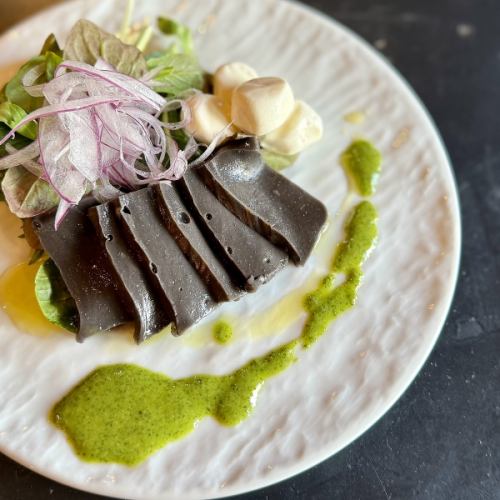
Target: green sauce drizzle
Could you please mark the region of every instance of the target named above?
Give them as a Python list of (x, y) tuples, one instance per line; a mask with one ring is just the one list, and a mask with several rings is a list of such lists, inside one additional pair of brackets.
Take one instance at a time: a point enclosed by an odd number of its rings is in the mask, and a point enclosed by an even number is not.
[(52, 408), (50, 419), (57, 427), (64, 431), (78, 456), (83, 460), (91, 462), (110, 462), (134, 466), (171, 441), (177, 440), (192, 432), (197, 421), (209, 415), (225, 426), (235, 426), (247, 417), (253, 410), (256, 395), (263, 382), (283, 371), (296, 361), (295, 352), (297, 341), (293, 341), (251, 362), (229, 375), (219, 376), (202, 375), (176, 380), (134, 365), (124, 364), (104, 366), (95, 370)]
[(351, 144), (347, 150), (341, 155), (341, 162), (347, 174), (352, 181), (359, 194), (363, 196), (370, 196), (374, 193), (381, 169), (382, 156), (378, 150), (370, 143), (364, 140), (357, 140)]
[[(362, 266), (377, 238), (377, 210), (369, 201), (363, 201), (355, 209), (345, 229), (346, 236), (344, 241), (339, 244), (332, 266), (332, 272), (325, 277), (319, 287), (305, 298), (304, 304), (309, 316), (301, 336), (303, 348), (308, 348), (320, 338), (326, 331), (330, 323), (342, 314), (354, 306), (362, 276)], [(337, 280), (342, 273), (345, 279), (341, 284), (336, 285)]]
[(233, 328), (228, 322), (224, 321), (218, 321), (213, 328), (213, 337), (215, 341), (219, 344), (223, 345), (228, 344), (232, 340), (233, 334)]

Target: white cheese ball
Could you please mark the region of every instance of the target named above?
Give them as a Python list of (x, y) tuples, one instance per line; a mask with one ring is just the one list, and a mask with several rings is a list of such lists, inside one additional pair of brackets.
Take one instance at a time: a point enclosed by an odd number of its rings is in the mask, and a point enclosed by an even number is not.
[(230, 118), (231, 110), (232, 95), (235, 88), (248, 81), (257, 78), (258, 76), (257, 72), (249, 66), (240, 62), (233, 62), (219, 67), (214, 74), (213, 84), (214, 86), (214, 94), (222, 100), (224, 111)]
[[(191, 110), (192, 119), (186, 127), (187, 132), (194, 136), (197, 141), (208, 145), (215, 139), (216, 135), (229, 125), (229, 121), (223, 111), (222, 102), (218, 97), (210, 94), (195, 94), (186, 100)], [(221, 139), (227, 138), (235, 134), (234, 127), (229, 127), (225, 132)]]
[(293, 93), (289, 85), (284, 79), (271, 77), (254, 79), (244, 83), (233, 91), (231, 117), (235, 126), (245, 133), (258, 136), (263, 136), (282, 126), (294, 109), (294, 98)]
[(287, 155), (293, 155), (301, 152), (314, 143), (320, 140), (323, 135), (323, 123), (321, 117), (308, 105), (302, 101), (296, 101), (293, 112), (282, 126), (265, 136), (262, 141), (262, 147), (276, 153)]

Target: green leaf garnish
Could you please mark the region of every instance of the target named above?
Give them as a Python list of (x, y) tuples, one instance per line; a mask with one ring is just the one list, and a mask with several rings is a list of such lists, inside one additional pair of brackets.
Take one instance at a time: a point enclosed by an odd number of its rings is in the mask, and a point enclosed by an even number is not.
[(6, 99), (22, 108), (25, 112), (29, 113), (37, 109), (43, 105), (43, 98), (39, 97), (33, 97), (27, 93), (22, 83), (22, 79), (27, 72), (36, 66), (44, 64), (46, 60), (46, 56), (36, 56), (23, 65), (12, 79), (7, 84), (4, 90)]
[[(28, 263), (28, 265), (33, 265), (39, 261), (44, 255), (45, 253), (43, 249), (35, 249), (37, 250), (33, 250), (30, 260)], [(23, 233), (23, 238), (25, 238), (25, 236)]]
[(79, 317), (75, 301), (69, 292), (55, 263), (50, 258), (42, 264), (35, 278), (35, 293), (42, 312), (49, 321), (71, 332), (76, 333), (78, 329)]
[(277, 171), (283, 170), (289, 167), (295, 163), (298, 158), (299, 154), (293, 155), (286, 155), (275, 153), (265, 149), (261, 149), (261, 154), (264, 162), (271, 168)]
[[(8, 141), (4, 144), (0, 146), (0, 157), (3, 157), (9, 154), (6, 150), (6, 145), (8, 144), (12, 146), (16, 149), (21, 149), (32, 142), (20, 134), (16, 134), (16, 136)], [(5, 170), (0, 170), (0, 202), (5, 202), (5, 197), (1, 187), (1, 183), (7, 171)], [(0, 138), (3, 138), (10, 130), (8, 126), (0, 122)]]
[(132, 45), (128, 45), (119, 40), (116, 36), (106, 32), (91, 22), (86, 20), (80, 20), (75, 24), (68, 37), (64, 51), (64, 59), (84, 62), (93, 65), (100, 58), (115, 67), (117, 71), (135, 77), (139, 77), (143, 75), (146, 70), (146, 62), (143, 53), (136, 47)]
[(34, 97), (27, 93), (23, 85), (22, 80), (26, 73), (35, 67), (41, 65), (45, 65), (45, 73), (37, 82), (37, 84), (45, 83), (53, 79), (55, 69), (62, 61), (61, 57), (55, 53), (51, 52), (47, 52), (43, 55), (37, 56), (31, 59), (21, 67), (17, 73), (7, 84), (4, 90), (5, 98), (12, 103), (17, 105), (23, 109), (27, 114), (39, 108), (43, 105), (43, 97)]
[(203, 71), (199, 65), (197, 60), (193, 55), (179, 54), (167, 52), (162, 54), (155, 53), (147, 59), (147, 65), (149, 70), (161, 68), (160, 72), (154, 77), (159, 86), (155, 86), (155, 91), (161, 93), (171, 96), (177, 96), (191, 89), (203, 89), (204, 77)]
[(17, 166), (9, 168), (3, 178), (1, 185), (2, 191), (11, 211), (17, 216), (21, 218), (29, 218), (44, 212), (58, 205), (60, 198), (51, 186), (45, 181), (34, 175), (21, 166)]
[[(11, 129), (15, 127), (27, 114), (21, 107), (9, 101), (6, 101), (0, 104), (0, 122), (5, 124)], [(37, 135), (37, 123), (32, 122), (20, 128), (17, 132), (22, 135), (32, 140), (36, 139)]]
[(194, 50), (193, 38), (191, 30), (186, 26), (172, 19), (163, 17), (159, 17), (157, 21), (158, 27), (163, 34), (176, 37), (178, 42), (175, 47), (175, 51), (177, 52), (181, 51), (186, 54), (192, 54)]
[(49, 52), (51, 52), (59, 56), (60, 57), (62, 57), (62, 51), (60, 47), (54, 34), (52, 34), (47, 37), (41, 50), (40, 55), (44, 55)]

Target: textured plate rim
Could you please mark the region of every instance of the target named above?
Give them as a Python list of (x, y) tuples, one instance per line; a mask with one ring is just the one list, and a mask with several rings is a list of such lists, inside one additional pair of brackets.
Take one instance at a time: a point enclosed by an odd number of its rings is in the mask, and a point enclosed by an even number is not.
[[(371, 422), (359, 428), (349, 441), (338, 446), (327, 449), (322, 449), (317, 453), (295, 462), (292, 466), (282, 469), (261, 479), (250, 482), (244, 488), (240, 487), (226, 488), (209, 498), (222, 498), (256, 491), (289, 479), (315, 466), (332, 457), (354, 442), (376, 425), (380, 420), (396, 403), (405, 393), (424, 367), (438, 341), (451, 308), (457, 285), (461, 259), (462, 233), (461, 215), (456, 178), (446, 146), (436, 125), (425, 105), (406, 79), (386, 58), (358, 34), (335, 19), (311, 6), (303, 4), (298, 0), (276, 0), (321, 23), (325, 28), (340, 31), (361, 49), (368, 53), (373, 62), (381, 68), (386, 76), (392, 78), (394, 85), (398, 86), (407, 99), (407, 103), (413, 107), (415, 112), (422, 116), (432, 138), (436, 144), (442, 164), (446, 166), (446, 172), (453, 187), (450, 213), (456, 224), (453, 239), (453, 254), (449, 257), (453, 262), (448, 282), (447, 295), (440, 309), (440, 317), (436, 324), (434, 335), (418, 362), (414, 362), (413, 369), (403, 378), (398, 381), (402, 388), (377, 413)], [(160, 500), (168, 497), (149, 496), (130, 497), (126, 490), (121, 491), (116, 484), (111, 487), (103, 484), (85, 485), (70, 480), (66, 477), (49, 473), (26, 460), (0, 450), (6, 456), (42, 476), (78, 490), (99, 495), (104, 495), (114, 498), (137, 498), (137, 500)], [(69, 4), (79, 2), (79, 0), (73, 0), (46, 8), (15, 25), (0, 35), (2, 39), (24, 25), (29, 25), (39, 17), (46, 16)], [(184, 495), (169, 495), (168, 499), (187, 500), (205, 498), (203, 491), (193, 491)]]

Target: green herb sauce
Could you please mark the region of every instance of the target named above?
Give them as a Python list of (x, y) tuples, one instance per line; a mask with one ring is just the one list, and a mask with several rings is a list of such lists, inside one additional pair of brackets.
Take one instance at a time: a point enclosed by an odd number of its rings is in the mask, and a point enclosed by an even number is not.
[(379, 151), (370, 143), (364, 140), (357, 140), (351, 144), (347, 150), (341, 155), (341, 163), (352, 182), (356, 190), (363, 196), (370, 196), (375, 192), (376, 186), (381, 169), (382, 157)]
[(223, 345), (228, 344), (232, 340), (233, 334), (233, 328), (228, 322), (224, 321), (218, 321), (213, 328), (213, 337), (215, 341), (219, 344)]
[[(356, 207), (345, 229), (345, 240), (339, 244), (332, 266), (331, 273), (325, 277), (319, 287), (305, 298), (304, 305), (309, 315), (303, 330), (301, 339), (304, 348), (308, 348), (320, 338), (326, 331), (330, 323), (353, 306), (356, 301), (357, 291), (362, 279), (362, 266), (377, 238), (377, 210), (369, 201), (364, 201)], [(343, 274), (345, 280), (340, 284), (335, 284)]]
[(80, 383), (51, 410), (50, 419), (59, 428), (64, 431), (78, 456), (84, 461), (120, 463), (131, 466), (136, 465), (171, 441), (180, 439), (193, 431), (196, 423), (209, 415), (225, 426), (235, 426), (247, 417), (253, 410), (256, 395), (263, 382), (283, 371), (296, 361), (295, 352), (297, 341), (293, 341), (251, 362), (229, 375), (219, 376), (202, 375), (176, 380), (134, 365), (124, 364), (104, 366), (95, 370)]

